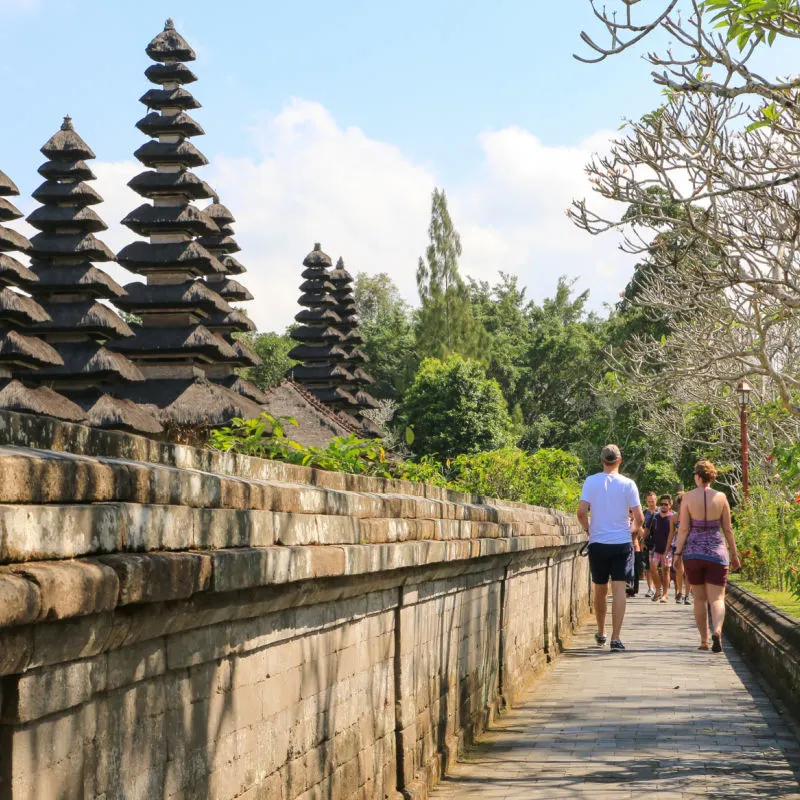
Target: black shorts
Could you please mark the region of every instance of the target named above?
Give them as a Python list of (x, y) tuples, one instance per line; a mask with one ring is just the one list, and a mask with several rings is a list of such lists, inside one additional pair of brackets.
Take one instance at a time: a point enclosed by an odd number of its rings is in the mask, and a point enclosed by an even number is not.
[(626, 566), (632, 550), (632, 543), (612, 544), (591, 543), (588, 548), (590, 567), (593, 584), (607, 584), (609, 580), (616, 581), (626, 581)]

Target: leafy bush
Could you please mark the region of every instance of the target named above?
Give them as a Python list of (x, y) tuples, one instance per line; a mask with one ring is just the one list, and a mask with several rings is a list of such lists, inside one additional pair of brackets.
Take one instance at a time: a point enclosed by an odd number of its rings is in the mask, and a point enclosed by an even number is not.
[(674, 494), (676, 490), (676, 486), (680, 486), (681, 482), (678, 475), (671, 462), (663, 461), (653, 461), (646, 464), (642, 471), (641, 487), (646, 491), (655, 491), (659, 496), (665, 493)]
[(770, 458), (777, 470), (772, 481), (766, 486), (754, 485), (750, 493), (750, 500), (737, 508), (734, 515), (734, 523), (737, 546), (742, 563), (742, 578), (754, 582), (767, 589), (787, 589), (800, 599), (800, 443), (790, 447), (778, 447)]
[(475, 454), (463, 454), (443, 464), (428, 455), (416, 460), (388, 460), (381, 441), (360, 439), (352, 434), (348, 437), (336, 437), (326, 448), (308, 447), (286, 437), (285, 426), (298, 424), (291, 418), (277, 418), (265, 412), (256, 420), (234, 419), (230, 425), (212, 432), (208, 442), (211, 447), (223, 451), (233, 451), (327, 470), (397, 478), (449, 488), (463, 493), (484, 495), (570, 511), (577, 506), (580, 490), (581, 462), (577, 457), (559, 450), (545, 449), (531, 454), (516, 448), (507, 448)]
[(504, 397), (496, 381), (486, 378), (484, 369), (476, 362), (454, 355), (443, 361), (431, 358), (424, 360), (405, 396), (402, 409), (406, 422), (415, 431), (411, 449), (417, 455), (436, 455), (443, 460), (462, 454), (491, 450), (511, 444), (513, 427)]

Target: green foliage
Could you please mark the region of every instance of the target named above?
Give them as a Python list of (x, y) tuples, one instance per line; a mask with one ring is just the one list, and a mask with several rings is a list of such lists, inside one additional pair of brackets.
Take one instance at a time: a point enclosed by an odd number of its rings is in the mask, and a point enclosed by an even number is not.
[(770, 47), (774, 42), (779, 32), (798, 31), (796, 16), (799, 10), (797, 0), (704, 0), (701, 7), (712, 14), (712, 22), (717, 23), (714, 27), (723, 31), (729, 43), (735, 41), (740, 51), (749, 45), (753, 46), (765, 41)]
[(467, 358), (480, 359), (486, 342), (485, 333), (473, 317), (468, 290), (458, 271), (458, 259), (462, 253), (460, 238), (452, 223), (444, 190), (434, 189), (432, 197), (431, 219), (428, 232), (430, 241), (425, 258), (419, 258), (416, 280), (421, 303), (417, 319), (416, 338), (418, 351), (430, 357), (444, 358), (451, 354), (459, 354)]
[(512, 447), (474, 454), (461, 454), (451, 462), (450, 470), (452, 478), (449, 486), (460, 491), (502, 498), (550, 508), (557, 508), (572, 512), (578, 505), (581, 487), (579, 479), (583, 469), (581, 461), (575, 456), (560, 450), (547, 448), (531, 453)]
[(263, 363), (258, 366), (250, 367), (243, 371), (244, 377), (262, 390), (279, 384), (285, 379), (287, 371), (297, 363), (288, 357), (288, 353), (295, 344), (287, 334), (280, 334), (273, 332), (251, 334), (241, 334), (239, 337), (243, 344), (256, 352)]
[(235, 418), (230, 425), (213, 431), (209, 438), (209, 447), (224, 451), (232, 450), (243, 454), (279, 460), (299, 465), (352, 473), (388, 476), (386, 455), (380, 440), (359, 438), (352, 434), (347, 437), (336, 437), (324, 448), (303, 445), (285, 436), (285, 424), (298, 425), (294, 419), (287, 417), (277, 418), (265, 412), (258, 419), (250, 420)]
[(650, 462), (645, 465), (642, 471), (640, 488), (643, 494), (649, 491), (655, 491), (659, 496), (664, 493), (675, 494), (676, 488), (682, 485), (676, 470), (671, 462), (659, 460)]
[(369, 358), (367, 370), (376, 382), (370, 388), (370, 393), (376, 398), (399, 400), (408, 387), (419, 364), (419, 358), (417, 354), (413, 315), (409, 306), (402, 298), (397, 287), (386, 272), (371, 276), (362, 272), (355, 275), (354, 294), (357, 313), (360, 321), (360, 332), (365, 342), (361, 348)]
[(404, 399), (403, 414), (406, 422), (413, 428), (414, 438), (411, 448), (416, 455), (435, 455), (446, 460), (462, 453), (470, 453), (493, 449), (511, 444), (512, 424), (504, 398), (497, 382), (487, 378), (483, 369), (478, 363), (453, 355), (443, 361), (429, 357), (423, 361)]

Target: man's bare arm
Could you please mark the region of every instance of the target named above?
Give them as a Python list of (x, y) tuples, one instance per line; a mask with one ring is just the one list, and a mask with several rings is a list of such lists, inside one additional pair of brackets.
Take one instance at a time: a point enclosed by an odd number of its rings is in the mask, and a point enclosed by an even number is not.
[(577, 512), (578, 519), (584, 531), (588, 533), (589, 527), (589, 517), (590, 505), (587, 501), (581, 500)]
[(633, 530), (641, 534), (643, 528), (644, 522), (644, 516), (642, 510), (640, 506), (635, 506), (630, 510), (632, 511), (633, 525)]

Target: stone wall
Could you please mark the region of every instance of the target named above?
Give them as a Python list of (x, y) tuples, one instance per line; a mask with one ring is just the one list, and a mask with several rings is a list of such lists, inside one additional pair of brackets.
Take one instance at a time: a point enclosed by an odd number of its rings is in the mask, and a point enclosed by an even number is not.
[(726, 594), (726, 616), (724, 632), (779, 696), (800, 721), (800, 621), (784, 613), (763, 599), (730, 582)]
[(401, 481), (331, 473), (252, 458), (198, 450), (0, 411), (0, 798), (147, 798), (263, 798), (267, 800), (423, 798), (453, 757), (557, 650), (588, 609), (588, 563), (577, 552), (583, 539), (575, 518), (560, 513)]

